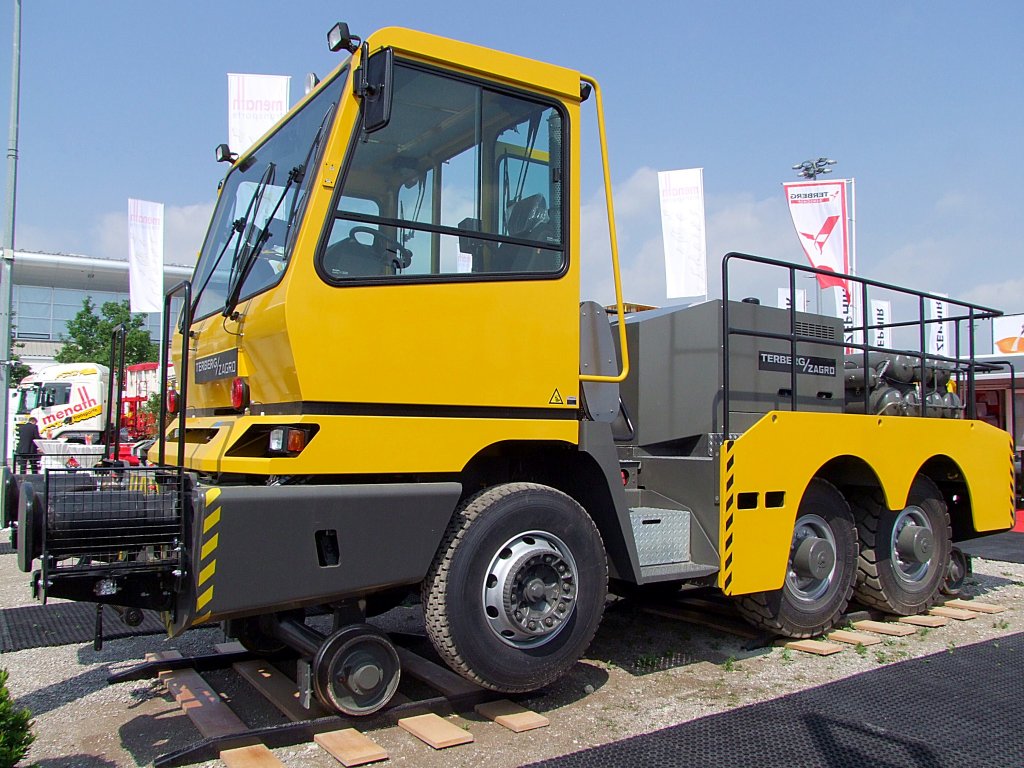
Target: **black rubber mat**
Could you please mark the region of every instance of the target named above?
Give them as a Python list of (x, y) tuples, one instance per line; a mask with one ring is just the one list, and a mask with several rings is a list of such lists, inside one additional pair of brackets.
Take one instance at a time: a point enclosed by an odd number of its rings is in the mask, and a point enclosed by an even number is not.
[(646, 768), (755, 766), (759, 768), (862, 768), (866, 766), (889, 768), (1001, 768), (1024, 765), (1024, 741), (1020, 733), (1020, 708), (1024, 670), (1024, 633), (900, 663), (761, 704), (753, 705), (555, 759), (532, 764), (531, 768), (591, 768), (637, 766)]
[[(94, 604), (70, 602), (0, 609), (0, 653), (39, 647), (93, 642), (95, 630), (96, 608)], [(105, 640), (141, 635), (163, 633), (166, 629), (156, 613), (145, 611), (143, 623), (135, 627), (130, 627), (123, 623), (112, 608), (104, 608), (103, 635)]]
[(959, 543), (958, 545), (962, 551), (969, 555), (986, 559), (1007, 562), (1024, 563), (1024, 533), (1010, 531), (1005, 533), (986, 536)]

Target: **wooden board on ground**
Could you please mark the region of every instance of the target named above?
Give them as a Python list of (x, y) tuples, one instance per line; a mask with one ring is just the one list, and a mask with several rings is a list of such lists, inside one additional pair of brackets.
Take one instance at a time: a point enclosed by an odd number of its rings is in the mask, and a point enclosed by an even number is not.
[(284, 764), (274, 756), (272, 752), (262, 744), (220, 751), (220, 759), (229, 768), (284, 768)]
[(202, 735), (208, 739), (246, 731), (247, 727), (198, 673), (191, 669), (179, 669), (160, 674), (168, 689)]
[(948, 619), (942, 616), (926, 615), (916, 615), (912, 616), (906, 616), (898, 618), (898, 622), (909, 625), (922, 627), (933, 628), (944, 626), (948, 623)]
[(857, 630), (892, 636), (908, 636), (916, 633), (916, 629), (907, 625), (903, 625), (893, 622), (885, 622), (870, 620), (853, 622), (852, 626)]
[(824, 656), (840, 652), (845, 648), (842, 645), (818, 640), (797, 640), (785, 642), (784, 648)]
[(477, 704), (475, 710), (478, 714), (491, 720), (500, 725), (517, 733), (547, 726), (551, 723), (548, 718), (506, 699)]
[[(199, 674), (191, 669), (181, 669), (161, 672), (158, 677), (164, 682), (168, 689), (196, 727), (205, 738), (212, 738), (241, 732), (249, 729), (220, 698)], [(170, 660), (181, 659), (182, 655), (177, 650), (145, 655), (147, 660)]]
[(929, 610), (929, 614), (935, 616), (940, 616), (955, 619), (959, 621), (968, 621), (976, 618), (980, 615), (972, 611), (962, 609), (954, 607), (941, 606), (937, 606)]
[(252, 660), (233, 664), (233, 668), (250, 683), (287, 717), (294, 722), (315, 718), (325, 717), (332, 714), (317, 701), (313, 700), (309, 709), (303, 707), (299, 699), (299, 693), (294, 682), (266, 660)]
[(396, 646), (403, 673), (432, 687), (448, 698), (481, 693), (484, 689), (472, 683), (445, 667), (440, 666), (400, 646)]
[(978, 613), (993, 614), (1003, 613), (1007, 609), (1003, 606), (972, 600), (955, 599), (944, 602), (946, 607), (964, 609)]
[(349, 728), (315, 734), (314, 739), (318, 745), (347, 767), (357, 766), (388, 759), (388, 752), (372, 740), (354, 728)]
[(226, 642), (213, 644), (214, 649), (217, 653), (224, 654), (245, 652), (247, 650), (239, 641), (230, 641)]
[(442, 749), (474, 741), (474, 735), (433, 713), (398, 719), (398, 726), (415, 736), (435, 749)]
[(861, 645), (868, 646), (881, 643), (882, 639), (876, 635), (840, 629), (827, 633), (826, 638), (830, 641), (844, 643), (854, 645)]

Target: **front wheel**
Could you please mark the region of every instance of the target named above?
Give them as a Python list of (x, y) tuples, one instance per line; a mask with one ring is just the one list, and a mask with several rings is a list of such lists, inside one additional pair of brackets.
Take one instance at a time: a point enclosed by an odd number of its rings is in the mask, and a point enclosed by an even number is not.
[(437, 652), (453, 669), (480, 686), (508, 693), (524, 692), (543, 687), (567, 672), (587, 648), (601, 620), (607, 589), (607, 566), (602, 541), (593, 520), (574, 499), (554, 489), (531, 483), (513, 483), (489, 488), (464, 502), (454, 515), (421, 589), (426, 629)]
[(857, 536), (852, 512), (845, 498), (833, 485), (822, 479), (814, 479), (808, 486), (797, 512), (786, 576), (782, 589), (740, 596), (737, 600), (738, 611), (751, 623), (768, 631), (789, 637), (813, 637), (832, 627), (844, 612), (852, 595), (856, 576)]

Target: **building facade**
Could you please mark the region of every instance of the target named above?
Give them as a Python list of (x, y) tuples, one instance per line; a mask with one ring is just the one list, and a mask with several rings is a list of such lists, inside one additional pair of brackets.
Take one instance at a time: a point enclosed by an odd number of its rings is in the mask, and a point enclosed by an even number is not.
[[(12, 337), (15, 345), (14, 352), (35, 371), (52, 364), (66, 336), (66, 324), (82, 309), (85, 298), (90, 297), (98, 310), (105, 302), (119, 302), (129, 298), (129, 274), (127, 261), (70, 254), (57, 254), (16, 250), (12, 274)], [(164, 291), (168, 290), (179, 282), (191, 277), (193, 266), (166, 264), (164, 270)], [(161, 331), (161, 317), (159, 313), (148, 313), (146, 326), (154, 340), (159, 339)]]

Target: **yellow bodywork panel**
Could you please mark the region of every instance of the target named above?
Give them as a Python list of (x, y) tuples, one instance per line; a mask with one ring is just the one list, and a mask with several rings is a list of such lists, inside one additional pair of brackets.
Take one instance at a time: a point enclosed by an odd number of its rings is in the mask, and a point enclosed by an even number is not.
[[(420, 473), (447, 473), (460, 471), (482, 449), (503, 441), (546, 441), (575, 445), (578, 440), (578, 423), (574, 420), (400, 417), (373, 416), (278, 416), (226, 418), (215, 417), (189, 419), (188, 429), (201, 436), (203, 441), (186, 443), (186, 464), (197, 471), (214, 473), (221, 472), (274, 475), (305, 474)], [(266, 458), (226, 455), (253, 425), (316, 425), (319, 429), (299, 456)]]
[(719, 585), (726, 594), (744, 594), (781, 588), (784, 581), (797, 510), (806, 487), (822, 467), (838, 457), (858, 458), (874, 473), (889, 509), (903, 509), (912, 483), (921, 468), (932, 458), (946, 456), (958, 467), (967, 487), (974, 528), (979, 531), (1002, 530), (1013, 525), (1014, 503), (1013, 445), (1007, 433), (980, 421), (797, 412), (771, 412), (740, 437), (724, 445), (721, 455), (720, 525), (721, 559)]

